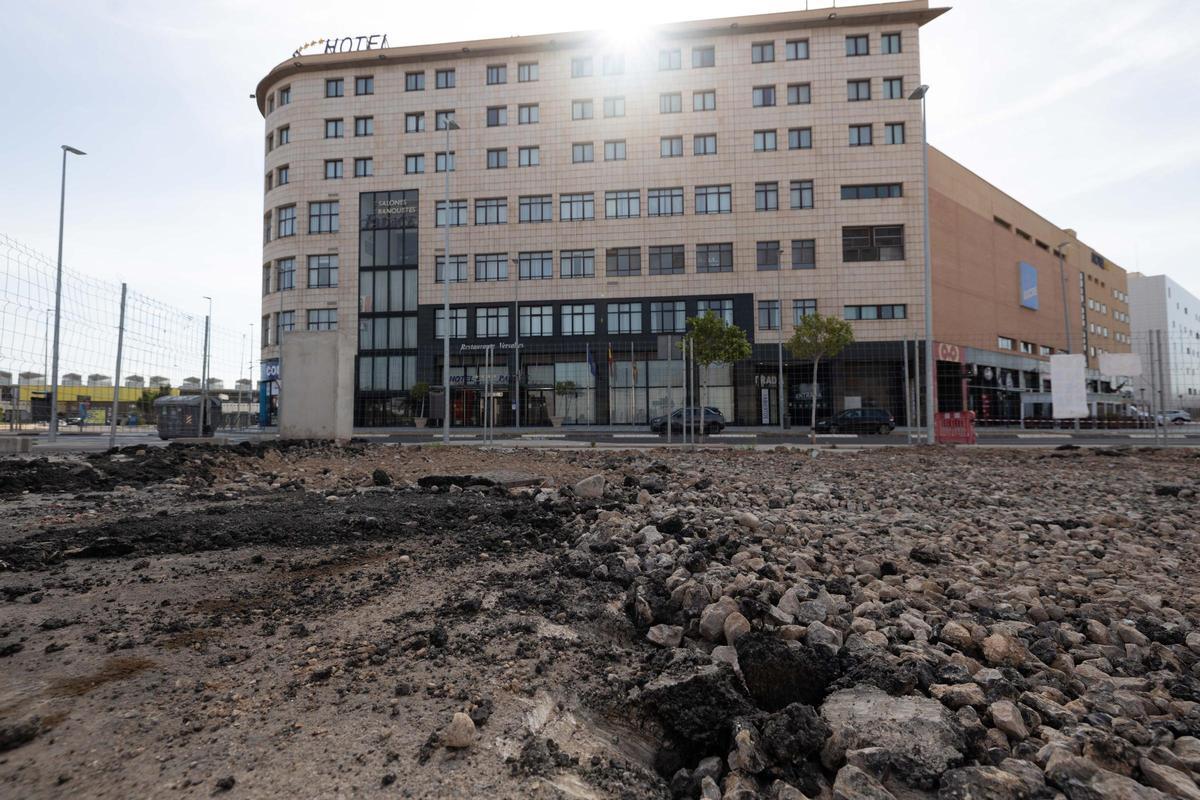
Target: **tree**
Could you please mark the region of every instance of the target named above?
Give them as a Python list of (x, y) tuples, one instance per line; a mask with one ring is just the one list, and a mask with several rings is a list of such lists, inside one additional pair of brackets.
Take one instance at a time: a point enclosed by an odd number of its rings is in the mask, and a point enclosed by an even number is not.
[(420, 404), (421, 412), (418, 416), (425, 417), (425, 401), (430, 391), (430, 387), (428, 383), (424, 381), (419, 381), (414, 383), (410, 390), (410, 396), (413, 401)]
[(141, 396), (136, 403), (136, 407), (142, 420), (151, 420), (155, 419), (154, 410), (154, 401), (161, 397), (170, 396), (172, 389), (168, 386), (160, 386), (155, 389), (144, 389)]
[(815, 432), (817, 401), (817, 375), (818, 365), (821, 358), (833, 358), (854, 341), (853, 329), (848, 323), (836, 317), (813, 314), (802, 317), (799, 325), (795, 326), (794, 333), (784, 346), (798, 359), (813, 359), (812, 399), (810, 441), (815, 445)]
[(689, 329), (683, 340), (689, 343), (696, 364), (703, 367), (700, 424), (702, 432), (704, 425), (704, 411), (707, 392), (707, 379), (708, 367), (714, 364), (731, 364), (750, 357), (752, 350), (745, 333), (741, 328), (728, 323), (709, 309), (701, 316), (688, 319), (687, 324)]
[[(574, 400), (577, 390), (577, 386), (574, 381), (566, 380), (557, 382), (554, 387), (555, 394), (560, 396), (569, 397)], [(563, 414), (560, 416), (569, 416), (569, 414)]]

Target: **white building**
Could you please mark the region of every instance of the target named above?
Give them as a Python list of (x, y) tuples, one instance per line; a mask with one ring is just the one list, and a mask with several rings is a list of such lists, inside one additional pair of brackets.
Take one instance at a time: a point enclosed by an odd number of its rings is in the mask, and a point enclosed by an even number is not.
[(1153, 403), (1156, 408), (1162, 403), (1168, 410), (1179, 408), (1190, 410), (1195, 415), (1200, 409), (1200, 299), (1175, 281), (1164, 275), (1148, 275), (1133, 271), (1128, 277), (1134, 351), (1142, 356), (1143, 376), (1134, 383), (1135, 398), (1149, 400), (1151, 379), (1156, 387), (1162, 382), (1162, 401), (1156, 393)]

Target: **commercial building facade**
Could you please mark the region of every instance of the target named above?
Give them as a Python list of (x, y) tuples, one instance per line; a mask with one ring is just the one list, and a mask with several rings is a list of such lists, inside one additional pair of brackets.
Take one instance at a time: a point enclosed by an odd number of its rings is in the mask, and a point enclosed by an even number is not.
[(1134, 396), (1140, 406), (1188, 410), (1194, 418), (1200, 418), (1200, 299), (1166, 275), (1150, 275), (1134, 272), (1129, 275), (1129, 292), (1135, 349), (1144, 364), (1142, 374), (1134, 382)]
[[(917, 1), (682, 23), (658, 28), (642, 40), (622, 43), (588, 32), (293, 57), (260, 81), (256, 98), (266, 120), (262, 356), (270, 371), (281, 330), (333, 330), (353, 372), (355, 425), (393, 425), (423, 412), (409, 397), (413, 385), (442, 383), (442, 331), (451, 333), (452, 419), (456, 425), (480, 421), (483, 381), (492, 381), (497, 421), (636, 423), (681, 404), (682, 369), (671, 353), (689, 318), (710, 310), (745, 329), (754, 347), (751, 360), (708, 370), (706, 401), (740, 424), (778, 422), (780, 345), (801, 315), (815, 312), (850, 319), (858, 341), (811, 380), (811, 367), (784, 356), (783, 411), (793, 418), (860, 405), (885, 407), (905, 422), (906, 388), (918, 380), (916, 341), (924, 330), (921, 104), (908, 99), (920, 82), (919, 28), (945, 11)], [(970, 402), (952, 360), (939, 368), (939, 408)], [(979, 319), (937, 325), (939, 342), (973, 346)], [(442, 321), (442, 272), (451, 280), (451, 319)], [(449, 265), (442, 265), (446, 224), (451, 234)], [(428, 415), (440, 416), (440, 396)], [(488, 347), (495, 366), (484, 370)]]

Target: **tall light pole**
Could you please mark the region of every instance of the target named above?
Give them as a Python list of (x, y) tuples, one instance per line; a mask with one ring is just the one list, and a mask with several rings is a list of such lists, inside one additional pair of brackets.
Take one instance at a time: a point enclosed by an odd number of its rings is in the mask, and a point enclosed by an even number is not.
[(784, 307), (781, 276), (783, 270), (782, 259), (782, 247), (778, 246), (776, 254), (777, 258), (777, 295), (780, 318), (778, 349), (778, 365), (777, 410), (779, 427), (782, 433), (785, 427), (784, 414), (785, 401), (784, 382), (784, 359), (783, 355), (784, 343), (783, 311)]
[(451, 118), (447, 118), (445, 127), (446, 135), (445, 164), (444, 222), (443, 297), (443, 444), (450, 444), (450, 420), (451, 408), (450, 385), (450, 337), (451, 331), (450, 308), (450, 207), (450, 168), (451, 164), (450, 145), (450, 131), (459, 129), (459, 125)]
[(1056, 249), (1058, 260), (1062, 293), (1064, 328), (1066, 339), (1066, 348), (1065, 352), (1070, 353), (1072, 349), (1072, 344), (1070, 331), (1069, 312), (1069, 306), (1067, 296), (1068, 290), (1064, 266), (1064, 256), (1063, 252), (1066, 247), (1071, 246), (1072, 242), (1067, 241), (1059, 244)]
[(59, 359), (61, 309), (63, 232), (65, 211), (65, 175), (67, 154), (86, 155), (83, 151), (67, 145), (61, 145), (63, 155), (61, 175), (60, 202), (60, 217), (55, 297), (51, 386), (49, 439), (53, 441), (57, 439), (58, 422), (57, 405), (58, 395), (57, 391)]
[(931, 253), (929, 207), (929, 182), (926, 104), (925, 99), (930, 86), (922, 84), (910, 96), (910, 100), (921, 102), (923, 173), (924, 277), (924, 304), (926, 376), (926, 413), (927, 443), (931, 445), (935, 443), (936, 365), (933, 347), (933, 319)]
[(205, 318), (203, 361), (202, 359), (200, 433), (201, 438), (205, 435), (205, 431), (208, 412), (207, 402), (208, 396), (208, 374), (210, 339), (210, 330), (212, 307), (212, 298), (208, 296), (203, 296), (208, 302), (208, 312)]

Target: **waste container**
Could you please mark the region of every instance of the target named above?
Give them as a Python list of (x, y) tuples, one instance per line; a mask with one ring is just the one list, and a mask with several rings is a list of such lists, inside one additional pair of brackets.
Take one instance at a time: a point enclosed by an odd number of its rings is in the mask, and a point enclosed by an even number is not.
[(208, 397), (208, 411), (203, 432), (200, 423), (202, 398), (198, 396), (169, 396), (158, 398), (153, 402), (158, 420), (158, 434), (161, 439), (201, 437), (211, 437), (221, 421), (221, 401), (213, 397)]

